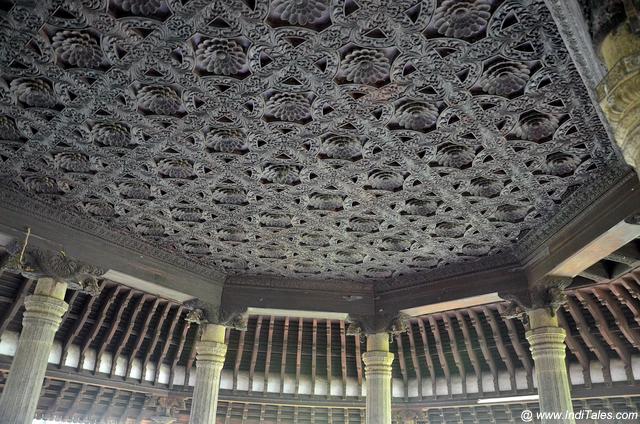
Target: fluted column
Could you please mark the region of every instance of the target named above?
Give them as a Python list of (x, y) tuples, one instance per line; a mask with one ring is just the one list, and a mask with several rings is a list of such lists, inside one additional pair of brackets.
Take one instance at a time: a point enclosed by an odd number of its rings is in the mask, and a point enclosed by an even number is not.
[(26, 310), (23, 317), (23, 327), (20, 335), (16, 352), (11, 365), (9, 375), (0, 400), (0, 422), (4, 424), (32, 424), (43, 383), (49, 356), (55, 335), (60, 325), (62, 317), (69, 305), (63, 301), (68, 284), (50, 278), (40, 278), (37, 283), (34, 294), (26, 298), (24, 303)]
[(394, 358), (393, 354), (389, 352), (389, 334), (385, 332), (381, 333), (373, 334), (367, 336), (367, 351), (362, 355), (365, 366), (366, 388), (366, 420), (367, 424), (391, 424), (392, 413), (391, 409), (392, 391), (392, 363)]
[(225, 334), (225, 327), (217, 324), (204, 324), (201, 338), (196, 345), (196, 379), (192, 402), (190, 420), (190, 424), (214, 424), (216, 421), (216, 414), (221, 371), (223, 367), (224, 363), (227, 346), (224, 342)]
[(594, 21), (592, 31), (596, 48), (609, 72), (597, 88), (598, 99), (602, 109), (614, 130), (616, 142), (621, 149), (625, 159), (640, 174), (640, 22), (638, 22), (640, 9), (636, 2), (624, 2), (620, 0), (592, 0)]
[(540, 408), (541, 412), (553, 412), (565, 414), (561, 419), (543, 419), (542, 424), (557, 423), (569, 424), (574, 423), (570, 389), (565, 358), (565, 331), (558, 326), (557, 316), (548, 308), (537, 308), (527, 312), (529, 323), (529, 329), (526, 333), (526, 337), (529, 342), (535, 367), (535, 374), (537, 382)]

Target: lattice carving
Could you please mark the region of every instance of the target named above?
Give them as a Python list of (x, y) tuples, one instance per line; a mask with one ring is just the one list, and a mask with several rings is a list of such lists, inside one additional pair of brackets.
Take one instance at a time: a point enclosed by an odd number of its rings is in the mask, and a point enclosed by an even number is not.
[(28, 7), (4, 1), (0, 12), (0, 177), (2, 182), (43, 202), (140, 237), (164, 249), (230, 273), (375, 280), (407, 276), (504, 254), (559, 212), (571, 194), (619, 163), (543, 1), (489, 0), (310, 1), (86, 0), (82, 1), (37, 1)]

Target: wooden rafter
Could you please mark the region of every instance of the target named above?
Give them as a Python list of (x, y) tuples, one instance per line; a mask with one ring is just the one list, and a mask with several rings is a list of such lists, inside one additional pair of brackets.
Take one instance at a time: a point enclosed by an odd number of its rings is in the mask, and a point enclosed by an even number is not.
[[(417, 381), (418, 389), (418, 397), (421, 398), (423, 397), (422, 388), (422, 379), (421, 370), (418, 359), (417, 354), (416, 346), (413, 331), (413, 325), (410, 321), (408, 328), (407, 334), (408, 336), (410, 352), (413, 366), (414, 370), (414, 374)], [(360, 375), (358, 381), (361, 385), (361, 380)], [(359, 345), (358, 350), (359, 352)]]
[[(141, 332), (138, 335), (136, 342), (132, 351), (129, 356), (126, 370), (125, 375), (129, 377), (135, 359), (140, 348), (145, 339), (147, 333), (149, 328), (149, 325), (153, 317), (160, 302), (160, 298), (156, 298), (153, 303), (151, 309), (145, 318)], [(144, 367), (141, 371), (141, 381), (145, 380), (144, 379), (145, 370)]]
[[(116, 315), (110, 326), (109, 330), (106, 336), (104, 337), (96, 354), (96, 358), (94, 366), (94, 373), (98, 371), (100, 367), (100, 363), (102, 356), (110, 343), (118, 328), (122, 315), (134, 293), (133, 289), (128, 291), (125, 297), (124, 295), (118, 304), (116, 311)], [(112, 361), (115, 361), (115, 358), (112, 358)]]
[(346, 398), (347, 388), (347, 355), (346, 336), (346, 332), (345, 323), (342, 319), (339, 323), (340, 335), (340, 350), (341, 366), (342, 388), (343, 398)]
[(113, 355), (112, 359), (112, 363), (110, 371), (110, 376), (113, 376), (116, 370), (117, 360), (120, 354), (127, 344), (130, 337), (133, 331), (134, 327), (137, 317), (144, 306), (144, 304), (148, 297), (146, 294), (142, 294), (138, 299), (133, 308), (133, 312), (126, 329), (117, 344), (117, 347)]
[(302, 361), (302, 347), (303, 335), (304, 323), (303, 318), (299, 318), (298, 325), (297, 341), (296, 358), (296, 365), (295, 388), (295, 394), (299, 396), (300, 386), (301, 371)]
[(442, 314), (447, 333), (449, 337), (449, 342), (456, 366), (457, 366), (462, 383), (462, 388), (463, 394), (467, 394), (466, 374), (466, 370), (462, 356), (459, 349), (458, 350), (457, 338), (455, 334), (455, 329), (453, 326), (451, 319), (447, 313)]
[[(62, 348), (61, 358), (59, 364), (60, 368), (65, 365), (69, 350), (70, 346), (83, 328), (92, 310), (92, 307), (96, 300), (97, 300), (98, 296), (89, 296), (84, 306), (80, 319), (76, 319), (75, 324), (70, 334), (66, 338), (65, 342)], [(99, 286), (100, 290), (104, 289), (106, 282), (104, 279)]]
[(239, 336), (234, 367), (233, 376), (233, 391), (237, 390), (238, 386), (239, 378), (240, 366), (241, 366), (244, 349), (246, 331), (242, 330)]
[(174, 337), (174, 333), (176, 326), (178, 322), (181, 318), (183, 310), (183, 306), (179, 305), (176, 310), (172, 319), (170, 323), (166, 338), (163, 343), (157, 363), (155, 375), (153, 380), (154, 384), (158, 383), (159, 375), (160, 377), (161, 368), (172, 341)]
[(506, 366), (509, 374), (511, 389), (513, 392), (517, 391), (515, 366), (513, 360), (502, 337), (501, 332), (493, 311), (486, 306), (482, 306), (482, 311), (489, 324), (492, 331), (494, 340), (495, 340), (499, 355)]
[(479, 393), (483, 394), (484, 392), (482, 377), (482, 368), (477, 354), (473, 345), (471, 333), (468, 324), (464, 317), (460, 311), (456, 311), (455, 314), (456, 320), (462, 331), (466, 349), (467, 354), (469, 357), (476, 377), (478, 388)]
[(17, 313), (24, 303), (24, 300), (33, 284), (33, 280), (25, 278), (19, 290), (15, 300), (9, 308), (5, 312), (2, 317), (2, 321), (0, 321), (0, 335), (3, 334), (9, 324), (13, 319)]
[(587, 353), (582, 346), (574, 336), (568, 324), (563, 308), (560, 308), (556, 313), (558, 320), (559, 326), (565, 330), (566, 335), (565, 342), (570, 350), (578, 360), (581, 366), (585, 383), (589, 388), (591, 385), (590, 359)]
[(267, 394), (268, 388), (268, 381), (270, 372), (270, 368), (272, 351), (272, 343), (274, 330), (275, 318), (274, 316), (270, 316), (269, 322), (268, 335), (267, 346), (267, 350), (265, 362), (265, 368), (264, 379), (263, 392)]
[(436, 347), (438, 354), (438, 358), (445, 375), (447, 386), (447, 393), (450, 397), (453, 394), (452, 389), (452, 377), (450, 369), (444, 352), (444, 348), (442, 340), (437, 321), (433, 315), (429, 315), (428, 320), (431, 326), (432, 331), (434, 335), (436, 343)]
[(403, 343), (401, 334), (396, 334), (395, 337), (397, 345), (398, 358), (398, 362), (400, 366), (401, 373), (403, 381), (403, 387), (404, 399), (408, 401), (408, 375), (406, 363), (405, 359)]
[(284, 323), (282, 348), (281, 355), (280, 380), (280, 387), (279, 392), (281, 395), (284, 393), (285, 377), (286, 368), (288, 340), (289, 330), (289, 325), (290, 321), (289, 317), (285, 317)]
[[(191, 322), (183, 319), (183, 326), (181, 331), (179, 340), (175, 355), (170, 366), (169, 387), (172, 388), (174, 384), (175, 374), (176, 367), (181, 357), (184, 348), (187, 335), (191, 326)], [(186, 381), (184, 385), (189, 384)]]
[[(142, 371), (140, 381), (144, 381), (147, 366), (156, 348), (167, 316), (172, 306), (172, 303), (167, 301), (164, 306), (160, 315), (160, 317), (152, 338), (144, 356), (141, 367)], [(160, 369), (160, 364), (159, 362), (157, 368)]]
[(93, 327), (88, 336), (85, 340), (80, 352), (77, 368), (81, 369), (88, 349), (100, 330), (107, 316), (110, 307), (115, 301), (123, 286), (118, 285), (113, 287), (107, 295), (107, 299), (100, 308), (98, 319), (94, 324)]
[(257, 317), (256, 328), (254, 335), (253, 346), (251, 354), (251, 359), (249, 373), (248, 387), (248, 391), (252, 391), (255, 371), (256, 365), (259, 349), (260, 339), (263, 317), (262, 315)]
[(497, 366), (494, 358), (490, 351), (484, 331), (482, 328), (482, 324), (479, 318), (477, 313), (471, 308), (468, 312), (475, 330), (478, 337), (481, 349), (486, 362), (488, 363), (493, 379), (494, 389), (496, 392), (500, 391), (499, 387), (498, 372)]
[[(529, 352), (525, 348), (519, 339), (514, 319), (508, 318), (502, 318), (507, 328), (509, 338), (519, 360), (526, 372), (527, 388), (533, 388), (533, 367)], [(501, 317), (504, 317), (505, 309), (504, 305), (498, 305), (498, 311)]]
[(432, 393), (434, 397), (437, 397), (437, 375), (435, 371), (435, 366), (430, 352), (428, 339), (424, 323), (422, 319), (417, 319), (417, 321), (423, 344), (423, 348), (425, 357), (425, 361), (427, 365), (429, 372), (431, 380), (432, 386)]

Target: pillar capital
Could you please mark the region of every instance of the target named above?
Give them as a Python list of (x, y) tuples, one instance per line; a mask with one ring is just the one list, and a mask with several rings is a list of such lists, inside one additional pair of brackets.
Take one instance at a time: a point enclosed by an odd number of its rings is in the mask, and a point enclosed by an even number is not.
[(100, 289), (97, 278), (106, 273), (106, 270), (79, 261), (69, 256), (63, 250), (50, 250), (28, 245), (28, 238), (22, 246), (15, 244), (10, 250), (10, 255), (3, 265), (3, 269), (8, 269), (21, 274), (26, 278), (37, 279), (50, 279), (57, 283), (64, 283), (69, 289), (84, 291), (93, 296), (100, 294)]
[[(564, 277), (548, 276), (543, 279), (531, 284), (524, 290), (516, 292), (507, 292), (499, 293), (500, 297), (509, 302), (502, 315), (507, 318), (517, 318), (523, 321), (524, 325), (529, 327), (531, 322), (530, 320), (531, 316), (538, 316), (547, 315), (551, 317), (555, 317), (555, 312), (560, 306), (566, 302), (566, 297), (564, 290), (571, 284), (572, 279), (568, 277)], [(533, 311), (543, 311), (539, 313)]]
[(410, 316), (402, 313), (396, 312), (387, 313), (380, 312), (379, 313), (370, 315), (351, 315), (346, 319), (349, 323), (347, 330), (347, 334), (352, 335), (368, 336), (383, 333), (387, 333), (387, 338), (391, 335), (399, 334), (407, 331), (409, 324), (409, 320)]
[(189, 309), (186, 319), (192, 323), (201, 324), (216, 324), (227, 328), (236, 329), (242, 331), (247, 331), (248, 317), (247, 310), (228, 310), (222, 307), (209, 304), (201, 301), (200, 299), (195, 298), (183, 303), (184, 307)]

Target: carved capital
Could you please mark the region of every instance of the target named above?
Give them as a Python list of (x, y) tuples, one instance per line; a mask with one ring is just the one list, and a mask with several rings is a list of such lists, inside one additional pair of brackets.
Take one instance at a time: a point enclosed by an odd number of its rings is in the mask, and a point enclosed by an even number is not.
[(509, 303), (501, 315), (506, 318), (517, 318), (527, 323), (528, 319), (527, 314), (531, 311), (537, 309), (548, 309), (553, 316), (557, 309), (567, 300), (564, 291), (571, 283), (573, 279), (566, 277), (559, 277), (549, 276), (529, 286), (528, 290), (506, 293), (499, 293), (500, 297)]
[(28, 278), (34, 279), (49, 278), (68, 284), (68, 288), (74, 290), (80, 290), (88, 293), (93, 296), (99, 295), (101, 290), (97, 279), (106, 272), (106, 270), (78, 261), (68, 255), (63, 251), (48, 250), (30, 246), (18, 247), (10, 248), (10, 256), (2, 267), (18, 273)]
[(349, 323), (347, 330), (347, 335), (359, 335), (361, 336), (386, 332), (392, 335), (400, 334), (407, 331), (409, 324), (409, 316), (405, 314), (396, 312), (388, 314), (380, 313), (373, 315), (351, 315), (346, 319)]
[(184, 307), (189, 310), (186, 320), (193, 323), (200, 324), (208, 323), (221, 325), (226, 327), (243, 331), (247, 330), (248, 320), (248, 315), (246, 309), (242, 311), (234, 311), (227, 310), (220, 306), (217, 307), (206, 303), (195, 298), (183, 303)]

